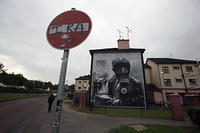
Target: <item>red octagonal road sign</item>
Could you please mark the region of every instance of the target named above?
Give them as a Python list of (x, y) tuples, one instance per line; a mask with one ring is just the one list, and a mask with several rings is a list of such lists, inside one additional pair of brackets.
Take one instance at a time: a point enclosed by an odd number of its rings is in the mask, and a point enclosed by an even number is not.
[(81, 11), (75, 10), (72, 10), (62, 13), (55, 18), (54, 19), (50, 24), (48, 27), (46, 35), (47, 35), (47, 39), (50, 44), (55, 48), (64, 50), (72, 48), (78, 45), (84, 41), (86, 39), (90, 32), (92, 27), (92, 23), (91, 20), (88, 15)]

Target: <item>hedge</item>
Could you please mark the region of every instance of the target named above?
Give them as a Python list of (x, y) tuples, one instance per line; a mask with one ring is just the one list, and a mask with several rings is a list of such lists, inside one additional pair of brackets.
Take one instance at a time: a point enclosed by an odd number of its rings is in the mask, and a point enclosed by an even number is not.
[(186, 110), (187, 113), (194, 124), (198, 125), (199, 129), (200, 127), (200, 107), (187, 107)]

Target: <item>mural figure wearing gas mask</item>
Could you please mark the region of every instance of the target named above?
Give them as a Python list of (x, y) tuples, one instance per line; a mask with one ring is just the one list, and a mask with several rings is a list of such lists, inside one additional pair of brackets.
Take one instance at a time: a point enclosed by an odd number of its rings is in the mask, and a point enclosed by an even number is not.
[[(96, 84), (99, 83), (101, 84), (101, 89), (98, 89), (100, 91), (96, 91), (97, 93), (95, 97), (95, 104), (98, 105), (102, 105), (107, 104), (105, 105), (120, 106), (137, 106), (139, 107), (144, 106), (144, 98), (143, 89), (141, 85), (135, 78), (130, 76), (130, 71), (131, 67), (129, 62), (127, 59), (123, 58), (121, 59), (117, 58), (112, 61), (112, 69), (114, 73), (113, 77), (112, 78), (108, 80), (105, 78), (107, 82), (106, 85), (104, 81), (104, 85), (100, 82), (93, 82)], [(95, 86), (96, 90), (98, 87)], [(102, 78), (97, 78), (100, 79)]]
[(140, 84), (137, 80), (130, 76), (130, 65), (129, 61), (124, 58), (120, 59), (116, 58), (118, 59), (116, 59), (112, 61), (112, 65), (113, 69), (112, 69), (115, 74), (108, 82), (108, 95), (113, 98), (113, 100), (112, 105), (129, 106), (139, 106), (144, 105), (144, 97), (143, 90)]

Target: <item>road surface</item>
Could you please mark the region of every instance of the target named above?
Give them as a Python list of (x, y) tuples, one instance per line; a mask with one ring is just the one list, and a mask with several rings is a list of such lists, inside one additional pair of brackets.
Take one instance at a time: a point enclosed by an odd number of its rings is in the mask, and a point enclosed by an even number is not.
[[(33, 98), (25, 99), (0, 103), (0, 133), (51, 133), (52, 129), (52, 122), (55, 110), (55, 100), (52, 108), (51, 113), (47, 113), (47, 97), (41, 97), (37, 98)], [(182, 121), (178, 121), (159, 119), (132, 118), (130, 117), (114, 117), (102, 115), (92, 114), (87, 114), (73, 111), (66, 105), (64, 104), (61, 117), (61, 122), (60, 133), (103, 133), (112, 127), (115, 127), (119, 125), (126, 124), (135, 124), (139, 123), (148, 124), (153, 124), (170, 125), (179, 126), (194, 127), (190, 120)]]
[(3, 102), (0, 103), (0, 133), (38, 133), (43, 132), (50, 133), (51, 131), (51, 125), (54, 113), (54, 105), (52, 108), (51, 113), (47, 113), (47, 108), (48, 106), (47, 101), (48, 97), (35, 97), (37, 98), (32, 98), (16, 100), (13, 101)]

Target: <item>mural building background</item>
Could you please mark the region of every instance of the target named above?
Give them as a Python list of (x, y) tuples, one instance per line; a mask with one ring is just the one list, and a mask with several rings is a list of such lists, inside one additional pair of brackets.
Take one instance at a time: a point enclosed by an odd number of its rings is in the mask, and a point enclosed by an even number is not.
[(100, 106), (119, 106), (119, 107), (123, 106), (127, 107), (144, 108), (146, 107), (145, 93), (144, 84), (143, 65), (141, 52), (130, 52), (126, 53), (121, 52), (117, 53), (116, 52), (112, 53), (94, 53), (93, 56), (92, 72), (91, 93), (91, 101), (93, 105)]

